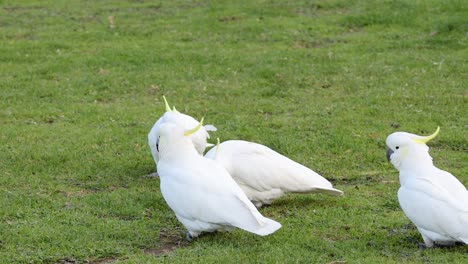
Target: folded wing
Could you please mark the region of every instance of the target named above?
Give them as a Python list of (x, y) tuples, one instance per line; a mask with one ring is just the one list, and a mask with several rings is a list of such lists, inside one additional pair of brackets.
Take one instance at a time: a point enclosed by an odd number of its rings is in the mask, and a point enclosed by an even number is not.
[[(199, 157), (212, 164), (205, 166), (197, 167), (201, 170), (188, 172), (183, 170), (178, 170), (173, 168), (167, 169), (163, 167), (159, 167), (160, 175), (165, 175), (161, 180), (161, 190), (166, 201), (171, 208), (176, 214), (184, 218), (223, 226), (234, 226), (259, 235), (267, 235), (272, 233), (282, 226), (278, 223), (262, 216), (224, 169), (217, 164), (210, 160)], [(205, 171), (203, 167), (211, 168), (209, 172)]]
[(333, 195), (342, 195), (343, 192), (334, 188), (330, 182), (323, 177), (312, 170), (276, 152), (265, 146), (255, 143), (238, 140), (230, 140), (222, 143), (217, 147), (210, 150), (205, 156), (220, 162), (224, 166), (239, 185), (248, 187), (260, 192), (275, 189), (279, 189), (285, 192), (294, 192), (303, 193), (314, 192), (325, 193)]

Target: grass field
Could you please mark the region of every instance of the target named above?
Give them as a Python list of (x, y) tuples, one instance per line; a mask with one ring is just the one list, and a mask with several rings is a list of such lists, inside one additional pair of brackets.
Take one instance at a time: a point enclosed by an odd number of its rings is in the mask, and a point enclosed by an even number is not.
[[(385, 138), (395, 130), (428, 135), (441, 126), (440, 136), (429, 144), (436, 166), (450, 171), (468, 186), (468, 7), (463, 0), (367, 1), (362, 0), (292, 1), (0, 1), (0, 263), (247, 263), (468, 263), (468, 246), (422, 250), (415, 241), (423, 242), (420, 235), (400, 209), (396, 195), (399, 185), (397, 172), (385, 158)], [(261, 237), (239, 230), (202, 236), (191, 243), (185, 242), (185, 231), (161, 197), (158, 179), (142, 177), (156, 170), (145, 137), (163, 111), (162, 94), (181, 111), (219, 127), (213, 138), (249, 140), (264, 144), (322, 174), (347, 194), (343, 198), (318, 195), (290, 195), (260, 210), (262, 214), (282, 223), (283, 228), (271, 236)]]

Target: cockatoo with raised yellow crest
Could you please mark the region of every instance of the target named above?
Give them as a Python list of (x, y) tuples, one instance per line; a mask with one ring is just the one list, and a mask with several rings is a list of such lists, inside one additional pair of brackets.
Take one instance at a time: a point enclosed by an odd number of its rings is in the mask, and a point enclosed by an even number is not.
[(239, 140), (232, 140), (226, 141), (220, 144), (218, 138), (218, 145), (207, 152), (205, 157), (215, 160), (225, 168), (242, 189), (250, 200), (258, 207), (264, 204), (270, 204), (275, 200), (287, 193), (323, 193), (331, 195), (343, 195), (342, 191), (335, 189), (329, 181), (314, 171), (286, 157), (263, 145), (251, 142)]
[[(165, 103), (166, 111), (163, 116), (159, 118), (153, 126), (148, 135), (148, 141), (151, 151), (153, 157), (157, 166), (159, 159), (158, 140), (158, 136), (160, 128), (164, 123), (173, 123), (183, 127), (187, 129), (197, 126), (199, 122), (192, 117), (188, 115), (178, 112), (175, 108), (171, 109), (164, 95), (163, 98)], [(208, 131), (216, 131), (216, 127), (209, 125), (205, 125), (196, 132), (191, 135), (190, 138), (197, 151), (202, 156), (207, 146), (212, 145), (207, 143), (207, 139), (210, 137)]]
[(203, 232), (212, 232), (218, 230), (229, 230), (235, 227), (263, 236), (273, 233), (282, 226), (278, 222), (262, 216), (236, 183), (223, 166), (212, 160), (201, 156), (194, 146), (190, 136), (201, 128), (201, 123), (195, 128), (188, 131), (179, 125), (171, 123), (163, 123), (159, 130), (159, 160), (157, 168), (160, 179), (160, 186), (163, 197), (178, 219), (188, 231), (187, 237), (189, 241)]
[(431, 247), (435, 245), (450, 245), (456, 242), (468, 243), (468, 192), (465, 186), (449, 172), (439, 169), (433, 165), (432, 157), (428, 153), (429, 148), (426, 143), (437, 136), (440, 127), (432, 135), (424, 137), (404, 132), (396, 132), (388, 136), (386, 140), (387, 150), (387, 158), (399, 172), (399, 179), (401, 186), (398, 192), (398, 200), (403, 211), (410, 220), (414, 223), (421, 234), (426, 247)]

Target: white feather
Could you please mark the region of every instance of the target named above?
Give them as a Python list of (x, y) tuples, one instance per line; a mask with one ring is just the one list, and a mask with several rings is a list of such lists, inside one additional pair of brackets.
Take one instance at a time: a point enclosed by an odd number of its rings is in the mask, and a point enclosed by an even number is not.
[(204, 125), (204, 127), (206, 130), (207, 131), (217, 131), (217, 128), (215, 126), (211, 125)]
[(418, 143), (411, 139), (422, 137), (408, 133), (396, 132), (389, 136), (386, 141), (387, 145), (393, 153), (389, 156), (392, 163), (399, 171), (399, 175), (401, 187), (398, 192), (398, 198), (401, 208), (407, 216), (416, 226), (420, 232), (427, 247), (432, 247), (434, 243), (443, 244), (451, 244), (458, 241), (459, 242), (468, 243), (468, 191), (458, 179), (448, 172), (439, 169), (434, 166), (431, 158), (428, 152), (428, 147), (424, 144)]
[[(192, 117), (188, 115), (173, 111), (168, 111), (156, 121), (148, 134), (148, 143), (150, 147), (151, 152), (155, 162), (157, 166), (159, 159), (159, 152), (157, 148), (160, 127), (165, 123), (171, 123), (176, 124), (185, 128), (186, 129), (191, 129), (197, 126), (199, 122)], [(207, 140), (209, 137), (208, 131), (216, 131), (215, 127), (211, 125), (206, 125), (190, 136), (193, 144), (200, 155), (203, 155), (205, 149), (208, 145)]]
[(239, 140), (232, 140), (224, 142), (208, 151), (205, 156), (223, 165), (229, 173), (255, 205), (270, 204), (284, 194), (289, 192), (304, 193), (324, 193), (334, 195), (343, 195), (342, 191), (333, 188), (332, 184), (326, 179), (310, 169), (280, 154), (265, 146), (256, 143)]
[(273, 233), (282, 226), (278, 223), (262, 216), (223, 167), (217, 163), (198, 154), (189, 140), (183, 136), (177, 126), (170, 124), (164, 124), (160, 131), (160, 159), (157, 165), (161, 181), (161, 192), (168, 205), (175, 213), (180, 222), (185, 226), (190, 234), (194, 237), (198, 236), (201, 232), (209, 232), (217, 230), (228, 230), (235, 227), (263, 236)]

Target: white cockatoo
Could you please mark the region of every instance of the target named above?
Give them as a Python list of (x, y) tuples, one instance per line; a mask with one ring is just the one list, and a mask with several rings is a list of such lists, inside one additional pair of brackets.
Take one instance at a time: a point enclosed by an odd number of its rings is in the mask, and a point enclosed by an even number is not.
[(410, 220), (414, 223), (421, 234), (426, 247), (431, 247), (435, 244), (442, 245), (449, 245), (459, 241), (468, 245), (468, 192), (464, 185), (450, 173), (439, 169), (433, 165), (432, 159), (428, 152), (429, 148), (426, 143), (437, 136), (440, 129), (438, 127), (434, 134), (425, 137), (403, 132), (394, 132), (386, 138), (387, 152), (387, 158), (399, 172), (399, 179), (401, 186), (398, 192), (398, 198), (401, 208)]
[[(156, 166), (159, 160), (158, 139), (158, 134), (161, 126), (165, 123), (173, 123), (181, 126), (187, 129), (197, 126), (199, 122), (191, 116), (178, 112), (175, 107), (171, 110), (165, 96), (163, 96), (166, 108), (166, 112), (156, 122), (153, 126), (148, 135), (148, 141)], [(206, 147), (212, 145), (206, 142), (209, 137), (210, 137), (208, 131), (217, 131), (216, 127), (211, 125), (207, 125), (202, 127), (196, 132), (191, 135), (190, 138), (197, 151), (202, 156)]]
[(334, 195), (343, 195), (342, 191), (333, 188), (332, 184), (323, 177), (312, 170), (284, 156), (261, 144), (239, 140), (232, 140), (226, 141), (220, 144), (218, 138), (218, 145), (206, 153), (205, 157), (212, 159), (223, 166), (242, 189), (249, 199), (258, 207), (264, 204), (270, 204), (284, 194), (289, 192), (300, 193), (322, 193)]
[(190, 136), (201, 128), (201, 122), (196, 128), (189, 131), (178, 125), (170, 123), (166, 123), (161, 126), (159, 133), (159, 161), (156, 166), (160, 177), (160, 186), (163, 197), (178, 219), (188, 231), (187, 236), (188, 241), (197, 236), (202, 232), (212, 232), (218, 230), (229, 230), (235, 227), (263, 236), (268, 235), (278, 230), (281, 226), (278, 222), (262, 216), (225, 169), (224, 167), (214, 161), (199, 155), (191, 141)]

